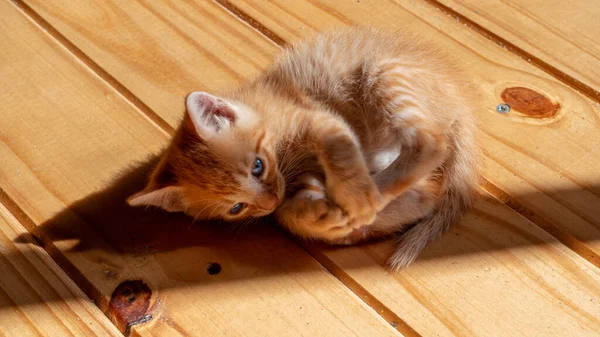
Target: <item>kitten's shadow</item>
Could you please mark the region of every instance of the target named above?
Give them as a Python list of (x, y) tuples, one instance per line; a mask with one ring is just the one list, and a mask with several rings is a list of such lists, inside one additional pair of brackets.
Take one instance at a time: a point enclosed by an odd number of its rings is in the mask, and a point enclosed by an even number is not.
[[(240, 259), (244, 260), (240, 247), (250, 244), (267, 246), (277, 237), (281, 241), (282, 234), (270, 220), (263, 220), (248, 224), (230, 224), (218, 221), (196, 221), (181, 213), (169, 213), (155, 208), (131, 207), (124, 201), (131, 195), (144, 188), (149, 174), (157, 161), (156, 156), (149, 160), (126, 170), (106, 188), (74, 203), (47, 221), (37, 226), (33, 234), (38, 242), (46, 246), (69, 240), (78, 240), (77, 244), (63, 253), (82, 252), (93, 250), (105, 250), (125, 255), (142, 256), (184, 249), (188, 247), (203, 247), (217, 251), (227, 251), (230, 258), (233, 252), (240, 252)], [(28, 235), (24, 235), (15, 242), (29, 242)]]
[[(218, 222), (202, 222), (192, 223), (192, 219), (184, 215), (169, 213), (154, 209), (134, 208), (127, 205), (125, 199), (145, 186), (147, 176), (156, 162), (155, 158), (127, 170), (105, 189), (76, 202), (44, 223), (37, 226), (34, 235), (72, 277), (78, 273), (65, 257), (74, 251), (83, 252), (99, 250), (119, 254), (123, 257), (158, 256), (174, 250), (193, 249), (189, 264), (179, 262), (177, 268), (190, 268), (187, 272), (179, 270), (176, 276), (184, 274), (189, 275), (200, 273), (205, 275), (181, 280), (187, 282), (196, 280), (199, 285), (205, 282), (207, 277), (212, 277), (210, 281), (227, 282), (250, 278), (265, 277), (279, 273), (294, 273), (313, 272), (319, 268), (288, 235), (268, 221), (262, 220), (243, 230)], [(493, 245), (480, 245), (458, 246), (452, 243), (447, 248), (442, 240), (438, 247), (427, 251), (420, 259), (425, 260), (436, 259), (459, 254), (477, 254), (483, 250), (495, 249)], [(323, 248), (342, 255), (345, 248), (332, 248), (306, 243), (309, 252), (319, 252), (318, 248)], [(366, 267), (364, 262), (344, 258), (343, 268), (357, 268)], [(211, 262), (221, 263), (222, 271), (218, 276), (206, 276), (214, 271), (204, 269)], [(78, 244), (67, 250), (57, 250), (56, 245), (65, 240), (79, 240)], [(507, 249), (525, 243), (507, 240), (496, 249)], [(550, 240), (543, 239), (531, 241), (526, 244), (548, 244)], [(31, 242), (28, 234), (18, 238), (16, 242)], [(600, 240), (599, 231), (594, 231), (596, 236), (586, 238), (586, 241)], [(561, 193), (576, 194), (582, 191), (561, 191)], [(370, 264), (385, 262), (383, 257)], [(186, 257), (178, 252), (177, 259)], [(164, 258), (165, 263), (173, 263), (168, 258)], [(530, 195), (531, 200), (540, 196)], [(587, 190), (597, 191), (598, 187)]]

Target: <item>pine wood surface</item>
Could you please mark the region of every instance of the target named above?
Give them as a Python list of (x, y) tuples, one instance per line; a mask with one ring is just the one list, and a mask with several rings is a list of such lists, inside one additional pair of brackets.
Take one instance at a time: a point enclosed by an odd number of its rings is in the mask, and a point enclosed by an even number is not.
[(526, 58), (539, 60), (544, 68), (570, 79), (579, 90), (586, 91), (596, 99), (600, 99), (600, 37), (600, 23), (597, 19), (600, 15), (600, 6), (597, 1), (559, 0), (507, 0), (503, 1), (479, 0), (434, 0), (430, 1), (451, 15), (459, 16), (466, 22), (472, 22), (494, 35), (500, 43), (507, 42), (522, 51)]
[(19, 337), (44, 335), (49, 336), (123, 336), (103, 313), (87, 297), (44, 250), (36, 245), (34, 239), (8, 210), (0, 204), (0, 276), (0, 335)]
[[(425, 1), (242, 1), (72, 1), (67, 7), (59, 1), (27, 0), (2, 12), (11, 26), (5, 46), (12, 52), (6, 78), (18, 80), (4, 82), (6, 101), (12, 102), (3, 123), (12, 123), (3, 134), (3, 158), (10, 158), (0, 172), (0, 184), (22, 224), (46, 243), (46, 248), (110, 317), (110, 294), (123, 295), (122, 281), (141, 279), (150, 289), (131, 282), (124, 285), (146, 300), (143, 315), (129, 306), (110, 318), (123, 331), (140, 334), (185, 335), (223, 334), (290, 335), (395, 335), (592, 335), (600, 329), (599, 242), (597, 151), (598, 104), (455, 20)], [(142, 213), (125, 208), (119, 201), (141, 182), (146, 166), (127, 170), (116, 183), (113, 176), (130, 164), (160, 150), (182, 114), (182, 97), (191, 90), (215, 91), (237, 83), (263, 69), (283, 45), (327, 28), (354, 23), (368, 23), (416, 32), (440, 43), (467, 65), (470, 74), (482, 90), (486, 108), (478, 112), (485, 155), (485, 190), (477, 206), (456, 229), (428, 249), (415, 264), (396, 276), (388, 274), (382, 266), (393, 245), (389, 242), (341, 249), (301, 243), (300, 247), (271, 226), (238, 233), (207, 226), (188, 226), (189, 220), (156, 212)], [(494, 111), (494, 106), (508, 99), (517, 108), (504, 116)], [(205, 266), (218, 261), (224, 270), (218, 275), (206, 275)], [(535, 95), (537, 104), (523, 104), (522, 95)], [(51, 103), (53, 115), (41, 108)], [(127, 330), (127, 323), (141, 323)], [(320, 268), (313, 257), (328, 270)]]

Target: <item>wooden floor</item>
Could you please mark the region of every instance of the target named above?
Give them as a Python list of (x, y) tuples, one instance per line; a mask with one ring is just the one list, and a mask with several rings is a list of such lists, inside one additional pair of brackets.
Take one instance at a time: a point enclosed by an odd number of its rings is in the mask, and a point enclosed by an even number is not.
[[(91, 336), (96, 335), (185, 336), (600, 336), (600, 50), (600, 6), (596, 0), (270, 0), (181, 0), (171, 1), (129, 0), (0, 0), (0, 336)], [(183, 97), (192, 90), (216, 91), (236, 84), (264, 69), (284, 45), (325, 29), (357, 23), (407, 29), (432, 39), (461, 59), (485, 95), (486, 111), (477, 111), (485, 163), (482, 197), (461, 224), (432, 246), (409, 269), (390, 275), (383, 265), (394, 244), (387, 242), (339, 249), (299, 242), (267, 224), (241, 232), (206, 226), (191, 226), (187, 217), (127, 208), (122, 199), (140, 187), (148, 167), (142, 162), (165, 146), (183, 112)], [(495, 112), (495, 106), (504, 102), (514, 107), (507, 115)]]

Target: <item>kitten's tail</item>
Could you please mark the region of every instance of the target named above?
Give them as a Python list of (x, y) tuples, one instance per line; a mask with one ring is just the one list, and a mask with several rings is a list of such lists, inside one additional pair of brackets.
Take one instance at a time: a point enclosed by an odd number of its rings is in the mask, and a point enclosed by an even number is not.
[[(432, 214), (423, 219), (407, 231), (400, 237), (398, 247), (387, 263), (391, 270), (399, 270), (410, 264), (430, 242), (438, 238), (455, 224), (472, 204), (479, 178), (478, 171), (478, 154), (471, 128), (455, 124), (453, 128), (457, 131), (453, 133), (451, 154), (441, 168), (441, 174), (442, 180), (438, 202)], [(471, 121), (463, 121), (467, 123)]]

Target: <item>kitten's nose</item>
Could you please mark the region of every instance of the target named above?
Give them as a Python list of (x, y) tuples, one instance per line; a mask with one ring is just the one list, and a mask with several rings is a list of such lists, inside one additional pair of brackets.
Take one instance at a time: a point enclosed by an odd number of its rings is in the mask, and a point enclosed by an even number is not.
[(272, 210), (278, 205), (279, 201), (279, 199), (276, 194), (272, 193), (268, 193), (264, 194), (257, 200), (256, 205), (260, 208), (264, 210)]

